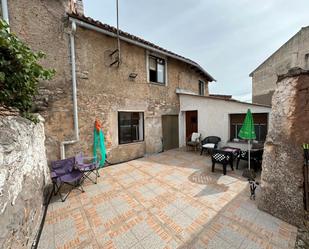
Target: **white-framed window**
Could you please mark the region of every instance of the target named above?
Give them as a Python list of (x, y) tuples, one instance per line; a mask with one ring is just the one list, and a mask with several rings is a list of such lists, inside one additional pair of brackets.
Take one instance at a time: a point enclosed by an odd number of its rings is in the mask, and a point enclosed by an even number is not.
[(199, 83), (198, 87), (199, 85), (199, 95), (204, 96), (205, 94), (205, 82), (204, 82), (201, 80), (199, 80), (198, 85)]
[(125, 144), (137, 142), (144, 141), (144, 114), (145, 113), (141, 112), (140, 112), (118, 111), (118, 132), (119, 144)]
[(152, 83), (163, 85), (166, 85), (166, 59), (164, 58), (159, 57), (155, 55), (149, 54), (147, 54), (148, 63), (148, 80), (151, 84)]

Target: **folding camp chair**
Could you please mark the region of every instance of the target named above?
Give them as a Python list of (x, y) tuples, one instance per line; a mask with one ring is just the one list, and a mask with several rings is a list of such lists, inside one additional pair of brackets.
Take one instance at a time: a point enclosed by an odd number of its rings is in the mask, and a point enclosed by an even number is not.
[[(76, 188), (82, 192), (84, 192), (84, 190), (82, 186), (81, 185), (83, 177), (83, 172), (75, 168), (75, 158), (73, 157), (68, 159), (53, 161), (51, 164), (51, 177), (53, 184), (53, 190), (55, 195), (58, 194), (63, 202), (64, 202), (74, 188)], [(68, 185), (72, 187), (67, 194), (63, 197), (60, 191), (61, 189), (64, 185)]]
[[(78, 169), (79, 171), (83, 172), (83, 179), (88, 179), (95, 184), (97, 184), (97, 178), (100, 177), (98, 169), (99, 169), (99, 160), (95, 160), (97, 159), (93, 157), (84, 157), (82, 152), (75, 156), (75, 160), (76, 164), (75, 165)], [(95, 180), (94, 180), (89, 176), (92, 174), (94, 174), (95, 178)]]

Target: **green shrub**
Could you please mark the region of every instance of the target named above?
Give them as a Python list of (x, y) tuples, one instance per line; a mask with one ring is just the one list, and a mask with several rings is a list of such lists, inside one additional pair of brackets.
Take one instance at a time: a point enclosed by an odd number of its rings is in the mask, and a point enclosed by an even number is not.
[(33, 102), (34, 97), (37, 93), (38, 89), (38, 84), (40, 80), (50, 80), (53, 76), (55, 72), (54, 70), (45, 69), (37, 62), (42, 58), (46, 56), (41, 52), (35, 53), (24, 43), (13, 34), (9, 32), (9, 27), (7, 23), (0, 18), (0, 104), (9, 107), (17, 108), (20, 111), (21, 115), (31, 120), (35, 121), (32, 114), (30, 112)]

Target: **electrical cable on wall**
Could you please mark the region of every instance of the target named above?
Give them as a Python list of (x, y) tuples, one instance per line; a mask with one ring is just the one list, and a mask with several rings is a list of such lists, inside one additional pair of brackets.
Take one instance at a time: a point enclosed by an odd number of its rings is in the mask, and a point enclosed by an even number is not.
[(119, 68), (121, 61), (121, 55), (120, 42), (120, 38), (119, 21), (119, 2), (120, 1), (116, 0), (116, 9), (117, 25), (117, 35), (116, 33), (117, 41), (117, 49), (113, 51), (110, 55), (111, 58), (113, 58), (115, 54), (117, 54), (117, 58), (109, 65), (112, 66), (116, 64)]
[(120, 42), (120, 38), (119, 23), (119, 0), (116, 0), (116, 4), (117, 20), (117, 38), (118, 54), (118, 66), (120, 66), (121, 60), (121, 55)]

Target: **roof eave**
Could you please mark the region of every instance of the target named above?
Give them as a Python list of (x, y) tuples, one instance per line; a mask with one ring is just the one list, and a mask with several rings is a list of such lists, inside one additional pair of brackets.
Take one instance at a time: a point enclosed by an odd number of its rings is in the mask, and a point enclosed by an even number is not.
[[(162, 54), (180, 61), (182, 61), (196, 68), (202, 72), (209, 82), (216, 81), (208, 72), (199, 65), (196, 63), (190, 60), (183, 57), (177, 55), (173, 53), (169, 53), (168, 51), (164, 51), (160, 49), (151, 46), (135, 40), (120, 35), (120, 39), (127, 42), (149, 50), (155, 52)], [(80, 26), (86, 28), (105, 34), (112, 37), (116, 37), (116, 34), (101, 27), (100, 26), (80, 18), (74, 15), (68, 14), (70, 22), (71, 21), (73, 21)]]

